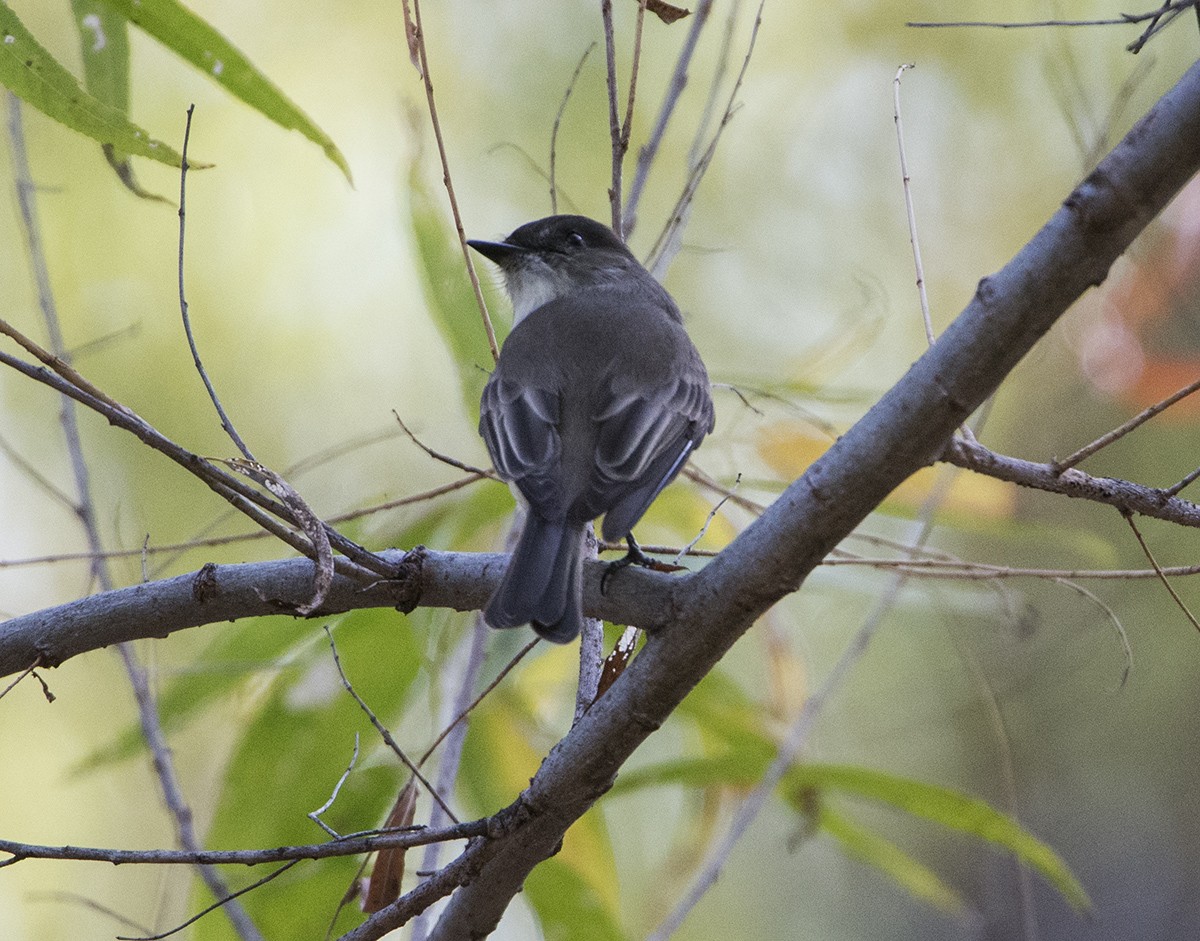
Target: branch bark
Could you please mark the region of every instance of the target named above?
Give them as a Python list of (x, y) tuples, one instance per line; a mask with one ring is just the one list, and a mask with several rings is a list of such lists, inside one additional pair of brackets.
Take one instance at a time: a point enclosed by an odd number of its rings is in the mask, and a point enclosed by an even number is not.
[[(532, 867), (555, 852), (565, 831), (609, 788), (622, 764), (764, 611), (800, 586), (811, 570), (908, 475), (942, 455), (950, 436), (1081, 293), (1103, 281), (1112, 263), (1200, 166), (1200, 63), (1196, 64), (1065, 201), (1061, 209), (1002, 271), (980, 282), (975, 298), (937, 342), (882, 399), (731, 545), (700, 572), (680, 579), (644, 571), (625, 571), (602, 597), (596, 588), (601, 565), (589, 566), (585, 592), (587, 613), (649, 628), (651, 639), (623, 675), (553, 750), (525, 792), (497, 818), (493, 837), (474, 840), (451, 869), (470, 881), (456, 890), (430, 939), (442, 941), (483, 937), (492, 930)], [(105, 593), (0, 624), (0, 676), (38, 663), (52, 665), (99, 646), (250, 615), (289, 613), (310, 597), (313, 564), (301, 559), (211, 568), (165, 581)], [(402, 568), (398, 577), (366, 585), (338, 575), (318, 616), (372, 605), (410, 610), (418, 604), (470, 610), (483, 604), (500, 575), (502, 556), (417, 551), (382, 555)], [(383, 909), (354, 931), (354, 938), (378, 938), (413, 911), (411, 898), (405, 907)]]
[[(1111, 265), (1200, 167), (1200, 66), (1197, 62), (1066, 199), (1061, 208), (1002, 271), (981, 281), (974, 299), (936, 343), (883, 398), (764, 513), (700, 573), (673, 582), (673, 618), (652, 637), (624, 674), (555, 748), (510, 811), (521, 820), (505, 835), (467, 850), (487, 857), (470, 883), (455, 891), (430, 941), (470, 941), (490, 934), (532, 867), (555, 852), (567, 828), (609, 788), (622, 764), (762, 613), (801, 584), (817, 563), (906, 477), (938, 456), (952, 432), (983, 402), (1079, 295), (1103, 281)], [(366, 926), (387, 921), (386, 908), (358, 929), (355, 938), (379, 937)]]

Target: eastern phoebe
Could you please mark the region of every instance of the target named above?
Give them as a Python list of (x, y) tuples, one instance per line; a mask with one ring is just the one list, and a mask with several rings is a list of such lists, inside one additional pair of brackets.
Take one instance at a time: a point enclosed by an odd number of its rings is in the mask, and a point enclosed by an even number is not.
[(501, 583), (484, 610), (485, 620), (496, 629), (530, 624), (545, 639), (566, 644), (580, 632), (583, 623), (581, 565), (586, 524), (603, 514), (602, 535), (608, 542), (628, 538), (633, 553), (632, 528), (715, 425), (707, 370), (685, 331), (678, 306), (607, 226), (582, 216), (560, 215), (525, 224), (501, 242), (473, 241), (467, 243), (500, 267), (514, 308), (514, 324), (482, 395), (479, 428), (499, 476), (511, 484), (527, 505), (524, 526)]

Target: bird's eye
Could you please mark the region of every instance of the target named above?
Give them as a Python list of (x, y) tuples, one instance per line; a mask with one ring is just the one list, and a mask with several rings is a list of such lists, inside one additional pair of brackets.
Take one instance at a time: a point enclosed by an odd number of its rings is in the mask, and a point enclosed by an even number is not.
[(578, 232), (573, 231), (567, 234), (566, 240), (569, 247), (573, 249), (577, 249), (583, 247), (585, 244), (585, 238)]

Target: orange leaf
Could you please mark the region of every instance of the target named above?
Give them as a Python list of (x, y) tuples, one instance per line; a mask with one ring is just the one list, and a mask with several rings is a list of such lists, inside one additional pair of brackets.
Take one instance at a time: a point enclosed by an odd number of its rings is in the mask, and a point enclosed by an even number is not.
[[(361, 907), (365, 913), (375, 913), (398, 899), (404, 870), (405, 847), (396, 847), (379, 851), (372, 873), (368, 881), (366, 894)], [(385, 824), (385, 829), (404, 828), (412, 825), (415, 816), (416, 796), (415, 782), (411, 779), (401, 790), (396, 802)]]

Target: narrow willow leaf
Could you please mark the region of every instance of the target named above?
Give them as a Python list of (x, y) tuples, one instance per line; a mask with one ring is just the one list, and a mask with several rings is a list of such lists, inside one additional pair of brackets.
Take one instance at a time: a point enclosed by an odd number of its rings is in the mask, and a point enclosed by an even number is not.
[(956, 912), (964, 908), (962, 898), (935, 873), (893, 843), (826, 806), (822, 806), (818, 815), (819, 827), (840, 842), (848, 854), (879, 869), (917, 898), (948, 912)]
[(80, 37), (80, 48), (84, 71), (84, 85), (90, 94), (126, 115), (129, 107), (130, 56), (126, 18), (112, 11), (102, 0), (72, 0), (72, 7)]
[[(114, 108), (127, 118), (129, 110), (130, 57), (127, 19), (113, 11), (101, 0), (72, 0), (72, 8), (79, 33), (81, 57), (84, 67), (84, 86), (91, 95)], [(144, 189), (136, 179), (131, 156), (110, 144), (101, 144), (105, 158), (123, 184), (132, 192), (141, 198), (170, 204), (170, 200)]]
[(1021, 861), (1042, 874), (1076, 910), (1083, 911), (1092, 907), (1087, 893), (1061, 858), (1053, 849), (1029, 833), (1016, 821), (981, 800), (948, 788), (859, 767), (836, 765), (807, 764), (792, 768), (785, 777), (783, 786), (789, 799), (802, 809), (804, 800), (814, 791), (841, 791), (889, 804), (908, 813), (978, 837), (1010, 851)]
[(56, 121), (115, 149), (177, 167), (181, 165), (181, 155), (168, 146), (151, 138), (145, 131), (128, 121), (120, 111), (85, 91), (73, 75), (53, 58), (37, 41), (8, 6), (0, 3), (0, 82), (20, 98)]
[(349, 165), (331, 138), (219, 32), (176, 0), (102, 0), (111, 8), (202, 71), (232, 94), (284, 128), (298, 131), (321, 148), (329, 159), (352, 181)]

